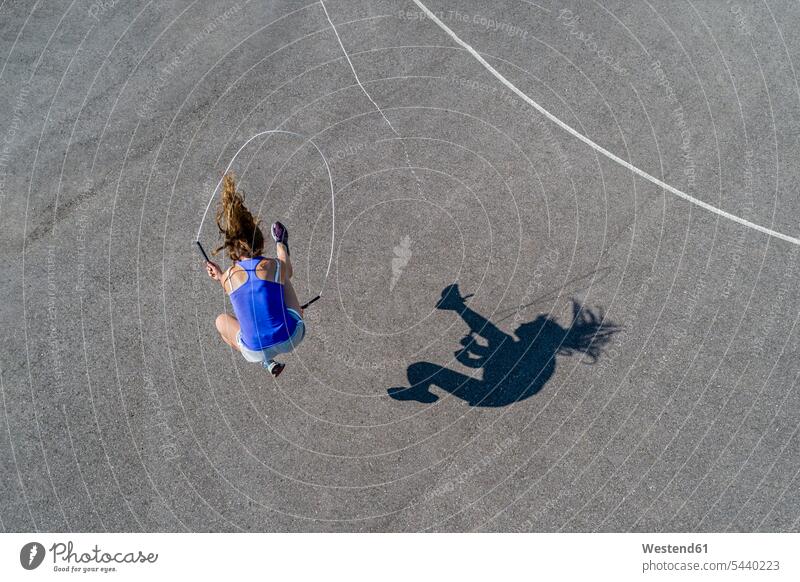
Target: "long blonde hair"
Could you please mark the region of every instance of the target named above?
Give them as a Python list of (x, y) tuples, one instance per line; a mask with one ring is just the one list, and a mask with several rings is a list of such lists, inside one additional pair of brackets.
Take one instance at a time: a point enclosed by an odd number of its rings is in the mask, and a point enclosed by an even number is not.
[(216, 222), (223, 239), (223, 243), (213, 251), (214, 256), (224, 249), (232, 260), (236, 261), (244, 257), (254, 257), (262, 252), (264, 244), (264, 237), (259, 227), (259, 223), (245, 205), (243, 193), (237, 190), (234, 176), (229, 173), (224, 176), (221, 200), (216, 213)]

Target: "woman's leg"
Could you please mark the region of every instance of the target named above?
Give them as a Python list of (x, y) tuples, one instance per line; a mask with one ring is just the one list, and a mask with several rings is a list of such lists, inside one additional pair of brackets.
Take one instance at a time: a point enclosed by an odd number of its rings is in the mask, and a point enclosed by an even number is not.
[(303, 314), (303, 310), (300, 305), (301, 305), (296, 293), (290, 280), (286, 279), (284, 286), (284, 300), (286, 307), (295, 310), (302, 318)]
[(284, 282), (287, 282), (291, 278), (293, 274), (293, 270), (289, 254), (288, 248), (285, 243), (276, 243), (276, 254), (278, 259), (283, 262), (284, 266), (284, 272), (283, 274)]
[(215, 324), (217, 329), (225, 343), (239, 352), (239, 348), (237, 342), (237, 335), (240, 329), (240, 325), (235, 317), (228, 314), (220, 314), (216, 319)]
[[(235, 317), (227, 314), (220, 314), (216, 320), (216, 326), (223, 340), (230, 346), (238, 351), (241, 351), (237, 342), (237, 336), (240, 329), (240, 325)], [(285, 366), (269, 358), (262, 360), (262, 366), (275, 376), (279, 375)], [(252, 362), (253, 360), (245, 353), (245, 359)]]

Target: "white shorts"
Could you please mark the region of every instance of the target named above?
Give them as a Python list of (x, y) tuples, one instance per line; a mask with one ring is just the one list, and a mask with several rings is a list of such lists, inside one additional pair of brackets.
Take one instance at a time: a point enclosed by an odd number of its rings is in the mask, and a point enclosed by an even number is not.
[(254, 363), (258, 362), (262, 363), (271, 361), (277, 355), (293, 351), (302, 341), (305, 335), (305, 325), (301, 316), (293, 309), (287, 307), (287, 311), (296, 321), (296, 328), (294, 332), (287, 340), (260, 350), (253, 350), (245, 346), (241, 338), (241, 331), (237, 334), (236, 338), (239, 349), (246, 360)]

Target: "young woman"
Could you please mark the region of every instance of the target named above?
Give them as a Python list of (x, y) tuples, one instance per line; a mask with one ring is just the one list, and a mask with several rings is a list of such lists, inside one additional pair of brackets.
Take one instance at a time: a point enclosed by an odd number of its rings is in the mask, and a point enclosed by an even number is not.
[(224, 177), (221, 203), (217, 212), (216, 221), (223, 238), (223, 244), (213, 251), (214, 256), (223, 250), (235, 264), (224, 272), (214, 262), (206, 262), (208, 276), (220, 283), (230, 299), (235, 317), (223, 312), (216, 319), (216, 327), (224, 341), (233, 348), (241, 352), (247, 361), (260, 363), (274, 376), (279, 376), (285, 365), (273, 360), (277, 355), (291, 352), (304, 339), (305, 327), (302, 309), (291, 283), (292, 267), (289, 254), (287, 229), (279, 222), (272, 224), (272, 236), (276, 243), (277, 258), (262, 257), (264, 238), (257, 221), (244, 204), (244, 196), (237, 191), (234, 178), (229, 174)]

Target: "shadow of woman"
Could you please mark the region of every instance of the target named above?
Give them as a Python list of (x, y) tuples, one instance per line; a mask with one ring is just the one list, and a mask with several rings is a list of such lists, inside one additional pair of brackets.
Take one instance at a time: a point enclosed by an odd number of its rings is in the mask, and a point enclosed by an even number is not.
[[(455, 352), (456, 360), (465, 366), (483, 370), (483, 378), (479, 379), (429, 362), (415, 362), (406, 369), (410, 387), (389, 388), (388, 394), (395, 400), (434, 403), (439, 397), (429, 390), (435, 386), (467, 402), (470, 406), (499, 407), (523, 400), (537, 393), (552, 376), (556, 367), (556, 356), (585, 355), (592, 364), (599, 358), (603, 347), (619, 329), (616, 325), (604, 321), (603, 314), (582, 307), (573, 300), (573, 320), (568, 327), (562, 327), (551, 317), (543, 314), (517, 327), (513, 337), (503, 332), (493, 323), (466, 305), (466, 297), (462, 297), (457, 284), (452, 284), (444, 289), (436, 308), (457, 311), (471, 329), (461, 341), (461, 348)], [(483, 337), (485, 345), (479, 343), (476, 336)]]

